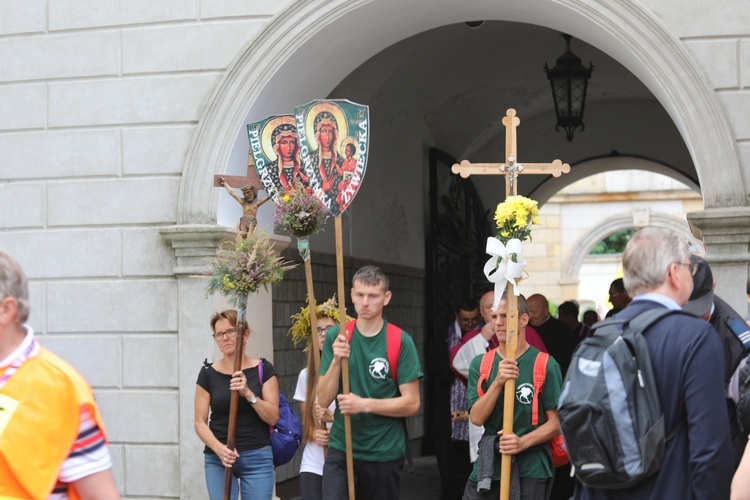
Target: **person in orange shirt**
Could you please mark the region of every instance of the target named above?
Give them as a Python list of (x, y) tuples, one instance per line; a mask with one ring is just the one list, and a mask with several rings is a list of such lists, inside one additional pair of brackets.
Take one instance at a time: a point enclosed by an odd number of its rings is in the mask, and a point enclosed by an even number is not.
[(29, 313), (28, 281), (21, 268), (11, 256), (0, 249), (0, 498), (61, 500), (65, 499), (106, 500), (120, 499), (111, 470), (111, 458), (107, 446), (101, 417), (88, 384), (70, 365), (39, 345), (30, 326), (25, 324)]

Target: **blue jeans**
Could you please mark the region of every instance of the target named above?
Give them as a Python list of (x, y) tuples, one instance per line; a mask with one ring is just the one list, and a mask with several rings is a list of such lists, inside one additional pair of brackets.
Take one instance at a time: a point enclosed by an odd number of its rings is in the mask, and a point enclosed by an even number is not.
[[(274, 479), (273, 457), (271, 446), (269, 445), (258, 449), (241, 452), (239, 457), (232, 468), (234, 477), (230, 499), (237, 500), (238, 496), (237, 478), (239, 481), (239, 491), (243, 500), (271, 500), (273, 491)], [(206, 481), (210, 500), (223, 500), (225, 468), (217, 455), (211, 453), (204, 455)]]

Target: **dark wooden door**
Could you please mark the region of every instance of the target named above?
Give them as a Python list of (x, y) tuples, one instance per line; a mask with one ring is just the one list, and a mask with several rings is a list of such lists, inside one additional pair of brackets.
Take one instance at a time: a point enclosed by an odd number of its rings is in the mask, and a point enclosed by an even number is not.
[(485, 249), (486, 239), (491, 233), (488, 216), (472, 182), (451, 173), (450, 168), (457, 161), (448, 154), (438, 149), (431, 148), (429, 152), (429, 198), (430, 202), (429, 223), (429, 232), (426, 243), (426, 323), (427, 327), (425, 349), (427, 371), (425, 396), (427, 421), (424, 454), (437, 454), (439, 463), (445, 450), (440, 449), (445, 440), (446, 432), (450, 440), (449, 392), (453, 377), (448, 361), (447, 330), (454, 319), (453, 308), (455, 303), (463, 297), (477, 298), (490, 287), (482, 271), (486, 258)]

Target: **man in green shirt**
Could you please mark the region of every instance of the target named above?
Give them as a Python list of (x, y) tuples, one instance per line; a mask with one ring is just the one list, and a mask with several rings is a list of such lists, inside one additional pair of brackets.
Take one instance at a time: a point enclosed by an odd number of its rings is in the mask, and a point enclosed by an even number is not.
[[(328, 499), (340, 499), (348, 497), (344, 426), (344, 415), (351, 415), (352, 442), (357, 500), (373, 498), (398, 498), (406, 443), (402, 419), (416, 414), (420, 406), (419, 380), (422, 376), (417, 352), (412, 339), (406, 332), (401, 331), (401, 343), (396, 371), (397, 383), (391, 375), (396, 367), (390, 366), (387, 350), (387, 324), (383, 317), (383, 310), (391, 298), (388, 278), (376, 266), (366, 266), (355, 272), (351, 294), (357, 316), (350, 343), (345, 332), (340, 332), (337, 326), (328, 331), (323, 347), (317, 392), (318, 404), (325, 407), (337, 398), (337, 406), (330, 434), (329, 449), (323, 471), (323, 498)], [(349, 358), (350, 394), (342, 394), (341, 373), (342, 358)]]
[[(471, 421), (476, 425), (485, 425), (485, 436), (500, 435), (498, 449), (500, 454), (515, 456), (520, 482), (521, 499), (549, 499), (554, 476), (554, 468), (548, 448), (548, 442), (559, 433), (557, 406), (561, 388), (562, 379), (559, 365), (551, 356), (548, 361), (545, 380), (538, 398), (541, 403), (538, 426), (532, 426), (532, 404), (534, 396), (533, 367), (539, 351), (525, 341), (525, 332), (529, 319), (529, 306), (524, 296), (518, 296), (518, 328), (516, 360), (506, 359), (506, 299), (504, 294), (498, 308), (492, 312), (492, 323), (499, 342), (488, 379), (483, 385), (484, 395), (480, 397), (476, 391), (483, 354), (475, 357), (470, 366), (467, 389)], [(499, 497), (500, 457), (493, 453), (483, 455), (480, 445), (480, 454), (464, 491), (464, 500), (495, 499)], [(503, 435), (502, 430), (505, 381), (516, 378), (516, 389), (514, 405), (513, 434)], [(490, 490), (477, 492), (477, 482), (486, 478), (477, 476), (484, 464), (479, 461), (494, 459), (494, 468)]]

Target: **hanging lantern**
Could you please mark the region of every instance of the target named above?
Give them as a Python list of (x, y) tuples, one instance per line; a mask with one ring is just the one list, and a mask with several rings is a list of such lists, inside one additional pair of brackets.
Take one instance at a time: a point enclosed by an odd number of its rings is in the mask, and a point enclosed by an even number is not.
[(575, 129), (579, 127), (584, 131), (583, 115), (588, 83), (593, 69), (593, 64), (590, 63), (588, 68), (582, 65), (580, 58), (572, 53), (570, 45), (572, 37), (566, 34), (561, 35), (566, 41), (566, 52), (558, 58), (554, 67), (550, 70), (545, 62), (544, 68), (551, 85), (557, 120), (556, 131), (561, 128), (565, 130), (568, 141), (572, 141)]

